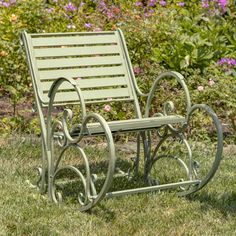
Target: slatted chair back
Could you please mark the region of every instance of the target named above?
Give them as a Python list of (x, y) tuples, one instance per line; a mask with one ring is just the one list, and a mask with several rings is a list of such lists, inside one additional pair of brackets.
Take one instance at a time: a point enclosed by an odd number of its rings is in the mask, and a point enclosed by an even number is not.
[[(140, 111), (134, 87), (134, 77), (123, 36), (121, 30), (116, 31), (100, 32), (72, 33), (53, 33), (31, 34), (24, 32), (22, 34), (25, 46), (32, 77), (37, 95), (43, 106), (47, 106), (49, 102), (48, 92), (53, 82), (60, 77), (73, 78), (77, 81), (81, 90), (86, 103), (97, 103), (110, 101), (134, 101), (136, 113), (140, 113)], [(57, 105), (66, 104), (73, 104), (78, 103), (78, 97), (72, 86), (66, 81), (60, 88), (60, 92), (56, 94), (55, 102)]]

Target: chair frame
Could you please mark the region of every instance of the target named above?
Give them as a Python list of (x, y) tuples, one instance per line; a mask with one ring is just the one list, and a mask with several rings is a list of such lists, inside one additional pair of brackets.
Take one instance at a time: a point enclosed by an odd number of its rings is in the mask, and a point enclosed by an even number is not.
[[(212, 109), (206, 105), (202, 104), (191, 105), (189, 92), (183, 77), (180, 73), (173, 71), (168, 71), (158, 75), (151, 88), (149, 94), (143, 94), (140, 90), (136, 82), (122, 30), (118, 30), (114, 32), (94, 32), (43, 34), (28, 34), (25, 30), (21, 35), (22, 43), (25, 49), (30, 72), (32, 78), (38, 114), (40, 119), (42, 142), (42, 163), (38, 170), (40, 176), (37, 185), (41, 193), (48, 192), (49, 198), (55, 202), (61, 202), (62, 198), (61, 194), (56, 191), (56, 186), (55, 181), (62, 171), (67, 170), (77, 175), (81, 180), (84, 187), (84, 194), (78, 193), (78, 200), (80, 204), (80, 211), (84, 211), (88, 210), (97, 204), (104, 198), (106, 198), (124, 195), (179, 187), (183, 190), (176, 194), (183, 196), (197, 191), (204, 187), (214, 175), (220, 163), (223, 147), (223, 139), (221, 123)], [(116, 35), (118, 47), (122, 56), (125, 73), (129, 78), (127, 87), (131, 92), (129, 96), (126, 100), (132, 100), (135, 108), (136, 118), (131, 120), (107, 122), (100, 114), (87, 112), (86, 109), (87, 104), (94, 102), (87, 100), (79, 82), (71, 77), (60, 76), (51, 83), (47, 96), (46, 101), (41, 92), (38, 64), (36, 60), (38, 36), (40, 42), (48, 42), (45, 44), (50, 44), (50, 37), (65, 36), (72, 37), (76, 34), (81, 35), (93, 36), (98, 38), (102, 35)], [(217, 133), (217, 144), (214, 161), (211, 168), (204, 178), (199, 179), (196, 174), (191, 148), (184, 134), (189, 125), (191, 117), (196, 110), (203, 110), (211, 117)], [(141, 152), (141, 144), (143, 144), (144, 164), (144, 170), (143, 177), (145, 182), (151, 185), (138, 188), (109, 192), (115, 172), (116, 166), (116, 152), (113, 135), (118, 132), (137, 132), (137, 156), (134, 161), (133, 172), (133, 176), (137, 176), (139, 171), (139, 164)], [(188, 180), (173, 183), (161, 184), (150, 184), (150, 179), (149, 177), (153, 164), (159, 159), (157, 153), (160, 149), (163, 143), (170, 137), (175, 137), (183, 142), (188, 153), (189, 159), (189, 164), (184, 163), (179, 157), (175, 159), (181, 164), (188, 174)], [(92, 174), (89, 165), (89, 160), (79, 142), (85, 137), (94, 135), (104, 135), (107, 141), (108, 153), (108, 170), (102, 187), (98, 194), (95, 185), (96, 175)], [(164, 105), (164, 109), (163, 114), (159, 113), (154, 117), (150, 117), (149, 113), (153, 98), (161, 80), (168, 78), (176, 79), (183, 90), (185, 95), (186, 113), (185, 117), (170, 114), (174, 111), (174, 104), (168, 100)], [(72, 103), (79, 105), (81, 110), (82, 121), (77, 125), (70, 129), (67, 121), (72, 119), (74, 113), (69, 109), (65, 109), (61, 120), (54, 120), (52, 115), (55, 105), (65, 106)], [(73, 145), (84, 160), (86, 172), (85, 175), (76, 167), (71, 165), (59, 167), (60, 161), (66, 150)], [(66, 84), (70, 84), (70, 89), (75, 91), (78, 102), (69, 102), (57, 101), (62, 96), (61, 92), (58, 97), (58, 92)], [(164, 129), (164, 134), (159, 133), (159, 141), (152, 152), (150, 131)], [(146, 97), (147, 99), (144, 116), (141, 113), (138, 97)], [(55, 138), (62, 149), (61, 153), (57, 158), (54, 153), (54, 144)], [(106, 99), (96, 100), (95, 103), (102, 103), (107, 102), (108, 95)], [(45, 106), (47, 109), (47, 114), (45, 118), (43, 110)], [(175, 128), (173, 124), (179, 124), (181, 128)], [(57, 56), (61, 55), (53, 49)], [(58, 133), (58, 126), (62, 130)], [(91, 120), (97, 121), (90, 124)], [(124, 176), (131, 176), (125, 173)], [(122, 101), (122, 99), (117, 99), (117, 101)], [(43, 43), (40, 47), (44, 47)]]

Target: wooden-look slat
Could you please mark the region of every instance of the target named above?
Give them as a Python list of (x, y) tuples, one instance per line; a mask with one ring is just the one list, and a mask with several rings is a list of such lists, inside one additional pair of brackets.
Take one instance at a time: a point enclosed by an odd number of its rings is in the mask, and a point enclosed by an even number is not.
[(117, 41), (116, 37), (113, 33), (113, 35), (72, 35), (64, 36), (64, 35), (56, 37), (51, 36), (44, 37), (32, 38), (32, 43), (34, 47), (39, 46), (54, 46), (73, 45), (80, 45), (99, 44), (103, 44), (116, 43)]
[[(77, 81), (81, 89), (90, 88), (108, 87), (115, 86), (119, 86), (124, 85), (128, 86), (127, 81), (127, 79), (123, 77), (112, 77), (110, 78), (106, 78), (88, 79), (82, 79)], [(52, 82), (45, 81), (47, 82), (42, 82), (41, 85), (42, 91), (49, 91), (50, 88), (53, 82), (51, 81)], [(66, 82), (64, 82), (59, 88), (60, 90), (73, 89), (73, 87), (70, 83)]]
[[(126, 88), (119, 88), (115, 89), (111, 89), (91, 90), (86, 90), (82, 92), (83, 95), (85, 100), (95, 100), (109, 98), (116, 99), (125, 97), (128, 98), (132, 98), (132, 96), (131, 96)], [(55, 103), (67, 102), (78, 101), (78, 96), (76, 92), (70, 91), (72, 92), (58, 92), (55, 97)], [(48, 102), (49, 98), (48, 98), (47, 94), (43, 94), (43, 100), (46, 102)]]
[[(122, 120), (116, 121), (112, 121), (108, 122), (108, 124), (112, 132), (120, 132), (124, 131), (125, 132), (137, 130), (142, 130), (151, 129), (159, 127), (163, 125), (170, 124), (182, 123), (186, 122), (186, 121), (185, 117), (178, 115), (169, 115), (171, 116), (155, 117), (146, 118), (138, 119)], [(92, 123), (87, 125), (90, 134), (92, 134), (103, 133), (104, 131), (99, 123)], [(74, 133), (78, 132), (77, 131), (75, 127)]]
[(120, 52), (118, 46), (116, 45), (112, 45), (110, 46), (95, 46), (73, 47), (69, 47), (49, 48), (36, 48), (34, 51), (35, 57), (56, 57), (75, 56), (83, 56), (90, 55), (109, 54), (117, 54)]
[(52, 70), (48, 71), (48, 70), (43, 71), (39, 71), (39, 76), (40, 80), (44, 80), (55, 79), (61, 77), (66, 77), (70, 78), (75, 77), (85, 77), (104, 76), (111, 76), (120, 75), (124, 74), (124, 70), (123, 66), (115, 66), (113, 67), (100, 67), (88, 68), (70, 69), (56, 70)]
[(121, 57), (119, 56), (97, 56), (93, 57), (89, 57), (71, 58), (61, 58), (53, 59), (41, 60), (37, 60), (37, 65), (39, 69), (48, 68), (62, 68), (69, 67), (84, 66), (88, 66), (107, 65), (112, 65), (121, 64), (122, 62)]

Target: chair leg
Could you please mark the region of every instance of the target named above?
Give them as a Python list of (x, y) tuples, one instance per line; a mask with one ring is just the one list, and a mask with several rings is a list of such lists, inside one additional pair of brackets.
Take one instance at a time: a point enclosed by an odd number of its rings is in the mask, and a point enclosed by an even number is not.
[(35, 187), (38, 189), (41, 194), (45, 193), (47, 189), (46, 177), (47, 167), (47, 159), (46, 155), (45, 148), (43, 141), (42, 140), (41, 149), (41, 165), (38, 167), (36, 167), (37, 175), (37, 179), (34, 183)]
[(144, 182), (147, 183), (148, 183), (148, 176), (150, 168), (151, 160), (151, 136), (149, 131), (145, 131), (147, 132), (141, 132), (142, 142), (143, 140), (144, 156)]
[(40, 191), (41, 193), (45, 193), (46, 191), (46, 176), (47, 168), (47, 164), (46, 149), (42, 141), (42, 170), (41, 177), (40, 186), (39, 184)]
[(139, 170), (140, 158), (140, 150), (141, 152), (140, 147), (141, 149), (140, 140), (140, 136), (141, 136), (139, 132), (137, 135), (137, 151), (136, 156), (133, 161), (133, 166), (132, 170), (133, 168), (133, 173), (134, 177), (137, 177), (138, 175)]

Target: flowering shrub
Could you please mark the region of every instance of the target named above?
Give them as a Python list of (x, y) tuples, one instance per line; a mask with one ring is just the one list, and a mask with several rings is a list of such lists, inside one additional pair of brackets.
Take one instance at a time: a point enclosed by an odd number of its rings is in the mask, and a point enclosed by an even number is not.
[[(25, 29), (30, 33), (39, 32), (94, 31), (122, 29), (126, 38), (131, 59), (138, 82), (143, 91), (148, 91), (157, 74), (166, 69), (177, 70), (185, 74), (190, 88), (193, 91), (195, 102), (207, 101), (217, 108), (219, 104), (215, 102), (217, 95), (222, 105), (222, 109), (234, 109), (232, 99), (235, 99), (235, 89), (236, 34), (234, 25), (236, 16), (234, 0), (204, 0), (195, 2), (175, 0), (115, 0), (111, 1), (105, 0), (84, 0), (79, 1), (71, 0), (37, 0), (33, 1), (27, 0), (0, 0), (0, 96), (9, 95), (13, 106), (26, 97), (25, 94), (32, 94), (31, 83), (23, 51), (20, 47), (19, 37), (21, 30)], [(128, 112), (116, 112), (117, 107), (113, 106), (111, 110), (104, 107), (99, 108), (109, 115), (114, 114), (124, 116)], [(217, 89), (224, 85), (225, 92), (220, 91), (223, 95), (219, 96)], [(227, 96), (231, 99), (223, 99)]]

